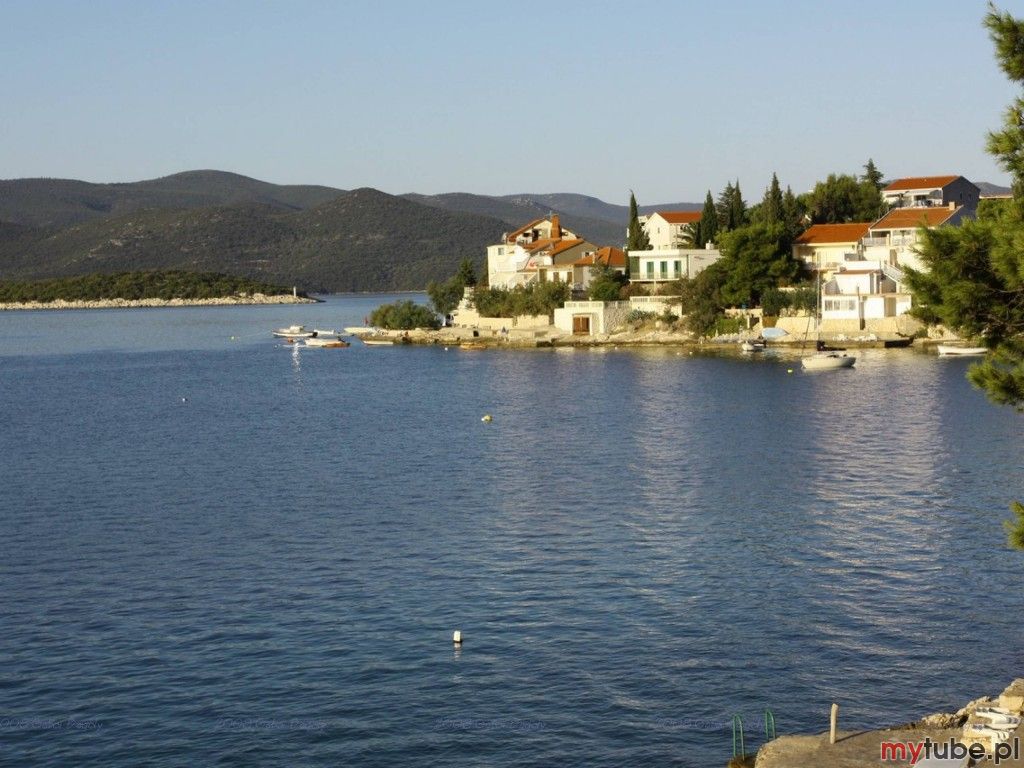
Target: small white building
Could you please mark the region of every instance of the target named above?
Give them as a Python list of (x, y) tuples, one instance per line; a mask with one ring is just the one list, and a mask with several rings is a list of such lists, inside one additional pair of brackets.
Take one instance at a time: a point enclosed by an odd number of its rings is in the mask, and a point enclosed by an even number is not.
[(613, 271), (619, 274), (625, 274), (627, 264), (625, 254), (622, 250), (608, 246), (586, 253), (572, 264), (573, 293), (584, 294), (589, 288), (595, 268), (599, 266), (611, 267)]
[(803, 232), (794, 242), (792, 249), (794, 259), (803, 261), (810, 271), (825, 271), (847, 260), (849, 256), (858, 257), (862, 252), (862, 238), (869, 233), (870, 222), (834, 224), (815, 224)]
[(575, 335), (593, 335), (610, 333), (624, 325), (631, 310), (630, 301), (603, 302), (599, 301), (567, 301), (564, 306), (554, 311), (554, 325), (561, 331)]
[(714, 248), (694, 249), (675, 249), (668, 249), (637, 251), (630, 251), (628, 255), (630, 263), (630, 282), (643, 284), (655, 289), (663, 284), (684, 278), (691, 279), (722, 257), (720, 251)]
[(945, 207), (918, 207), (896, 208), (869, 226), (868, 234), (862, 239), (864, 259), (881, 261), (896, 267), (907, 266), (917, 269), (923, 269), (923, 265), (916, 252), (920, 228), (934, 228), (947, 225), (958, 225), (965, 218), (969, 218), (973, 212), (966, 208), (951, 203)]
[(884, 262), (867, 260), (851, 260), (837, 266), (829, 280), (822, 285), (822, 321), (853, 321), (857, 323), (850, 328), (865, 329), (868, 321), (894, 318), (907, 312), (911, 307), (911, 294), (901, 285), (902, 273)]
[[(652, 249), (661, 250), (680, 248), (687, 239), (687, 227), (699, 222), (703, 211), (658, 211), (651, 214), (638, 217), (638, 221), (644, 229)], [(686, 243), (692, 246), (702, 247), (704, 244)]]

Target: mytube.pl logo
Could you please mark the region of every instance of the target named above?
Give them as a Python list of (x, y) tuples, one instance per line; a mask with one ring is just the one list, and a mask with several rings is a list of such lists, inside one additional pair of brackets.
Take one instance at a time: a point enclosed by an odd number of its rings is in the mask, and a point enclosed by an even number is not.
[[(961, 760), (969, 756), (974, 760), (983, 759), (988, 751), (984, 745), (976, 743), (967, 745), (952, 738), (946, 741), (936, 742), (929, 738), (915, 742), (880, 742), (880, 757), (882, 761), (897, 761), (914, 765), (920, 760), (929, 758)], [(995, 766), (1005, 759), (1019, 759), (1020, 751), (1019, 739), (1015, 736), (1011, 742), (997, 743), (992, 751)]]

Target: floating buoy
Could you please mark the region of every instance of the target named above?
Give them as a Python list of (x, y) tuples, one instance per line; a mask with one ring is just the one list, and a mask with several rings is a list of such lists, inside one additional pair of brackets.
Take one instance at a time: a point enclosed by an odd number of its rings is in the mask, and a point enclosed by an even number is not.
[(182, 404), (183, 403), (187, 402), (187, 398), (183, 397), (181, 399)]
[(790, 369), (787, 369), (787, 373), (791, 374), (793, 373), (793, 369), (792, 368), (788, 368)]
[(461, 630), (455, 630), (453, 633), (453, 644), (459, 647), (462, 643), (462, 635)]
[(492, 416), (489, 414), (485, 414), (481, 419), (482, 422), (489, 423), (492, 421)]

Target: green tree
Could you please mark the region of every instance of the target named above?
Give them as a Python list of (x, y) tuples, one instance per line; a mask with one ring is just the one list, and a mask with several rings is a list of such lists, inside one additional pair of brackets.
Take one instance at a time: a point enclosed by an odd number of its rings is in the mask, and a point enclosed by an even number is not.
[(649, 238), (645, 230), (639, 221), (638, 208), (634, 193), (631, 190), (629, 210), (629, 220), (626, 249), (627, 251), (646, 250), (651, 249)]
[(439, 327), (440, 323), (437, 317), (429, 308), (409, 300), (405, 300), (379, 306), (371, 312), (370, 317), (371, 324), (382, 328), (396, 330), (409, 330), (417, 328), (428, 328), (435, 329)]
[(776, 173), (773, 174), (770, 184), (766, 189), (756, 217), (756, 222), (770, 225), (784, 222), (784, 197)]
[(721, 260), (704, 269), (692, 279), (682, 279), (673, 292), (679, 294), (683, 315), (683, 325), (691, 332), (700, 337), (711, 335), (723, 313), (725, 305), (722, 299), (721, 290), (726, 276)]
[(870, 183), (876, 190), (880, 192), (883, 186), (883, 175), (874, 164), (873, 159), (869, 158), (868, 162), (863, 166), (865, 172), (861, 177), (861, 181)]
[[(988, 133), (986, 149), (1012, 177), (1013, 198), (1010, 205), (986, 208), (983, 217), (957, 228), (920, 229), (919, 255), (927, 271), (908, 271), (908, 282), (914, 294), (917, 316), (928, 321), (939, 321), (964, 336), (979, 338), (991, 351), (984, 361), (969, 368), (968, 378), (994, 401), (1024, 411), (1024, 118), (1024, 98), (1017, 96), (1005, 112), (1002, 129)], [(990, 5), (983, 23), (995, 45), (997, 59), (1004, 73), (1019, 86), (1024, 84), (1024, 22)], [(1024, 507), (1015, 501), (1013, 508), (1016, 520), (1007, 523), (1010, 545), (1024, 550)]]
[(474, 287), (477, 283), (477, 277), (475, 268), (472, 260), (468, 258), (464, 258), (460, 263), (456, 278), (459, 279), (464, 287)]
[(708, 190), (694, 239), (695, 247), (700, 248), (704, 248), (706, 243), (715, 243), (719, 232), (718, 219), (715, 203), (710, 191)]
[(606, 264), (597, 264), (591, 268), (591, 280), (588, 287), (588, 299), (596, 301), (619, 301), (621, 289), (627, 282), (625, 276)]
[(742, 198), (742, 196), (738, 179), (735, 184), (728, 182), (724, 190), (720, 193), (716, 207), (718, 229), (722, 232), (736, 229), (744, 225), (746, 217), (746, 205)]
[(443, 316), (447, 316), (457, 307), (463, 296), (465, 286), (464, 277), (461, 273), (441, 283), (429, 282), (427, 288), (427, 293), (436, 312)]
[(782, 220), (788, 237), (790, 241), (795, 240), (805, 229), (804, 218), (806, 211), (798, 197), (794, 195), (790, 187), (787, 185), (787, 190), (783, 196), (782, 209)]
[(754, 306), (759, 303), (762, 293), (768, 289), (793, 283), (799, 278), (802, 268), (800, 263), (793, 259), (785, 229), (782, 224), (754, 224), (734, 230), (723, 235), (721, 245), (723, 257), (718, 263), (722, 264), (726, 274), (721, 290), (721, 297), (727, 306)]
[(844, 174), (830, 174), (825, 181), (817, 183), (810, 197), (810, 215), (815, 223), (840, 223), (856, 221), (873, 221), (879, 218), (885, 210), (879, 190), (871, 180), (858, 180), (855, 176)]

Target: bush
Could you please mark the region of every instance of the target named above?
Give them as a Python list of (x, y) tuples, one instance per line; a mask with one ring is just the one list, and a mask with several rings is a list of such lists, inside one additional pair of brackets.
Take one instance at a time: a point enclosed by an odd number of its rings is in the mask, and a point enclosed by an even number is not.
[(626, 318), (628, 323), (642, 323), (656, 318), (657, 317), (656, 313), (638, 309), (633, 309)]
[(712, 335), (716, 336), (721, 335), (726, 335), (739, 333), (743, 328), (743, 324), (741, 318), (735, 317), (720, 316), (715, 322)]
[(518, 286), (512, 289), (478, 287), (472, 292), (471, 303), (482, 317), (513, 317), (519, 315), (549, 315), (569, 298), (570, 288), (567, 283), (545, 282), (543, 283), (531, 283), (528, 287)]
[(417, 328), (427, 328), (436, 329), (441, 326), (438, 318), (433, 311), (410, 300), (405, 300), (379, 306), (370, 315), (370, 320), (373, 325), (390, 330), (409, 330)]

